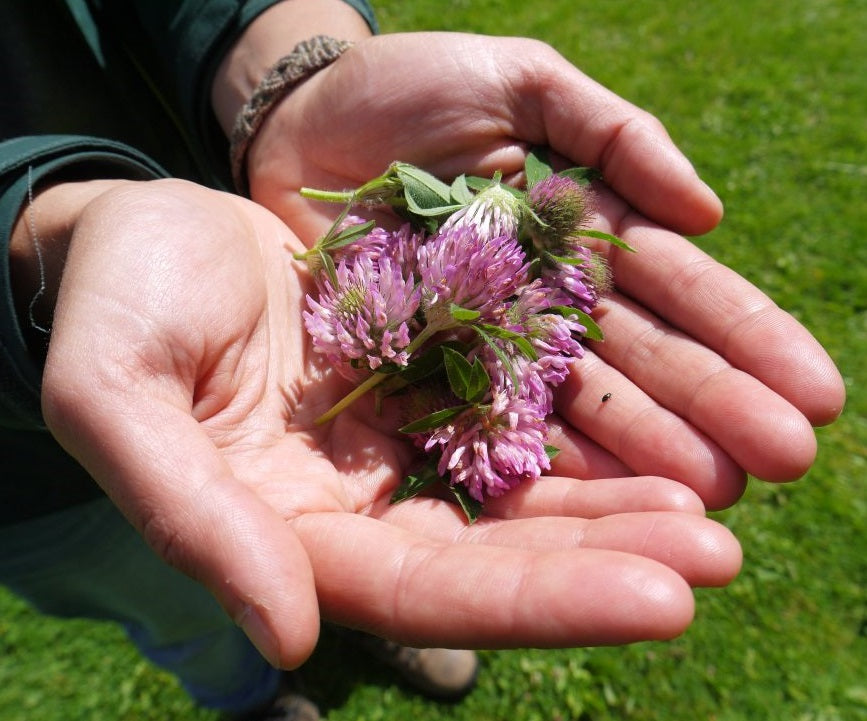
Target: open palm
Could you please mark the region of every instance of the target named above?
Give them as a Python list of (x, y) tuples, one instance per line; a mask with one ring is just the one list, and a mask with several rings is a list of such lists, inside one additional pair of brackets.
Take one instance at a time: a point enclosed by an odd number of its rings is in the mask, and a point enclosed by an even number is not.
[(518, 174), (530, 145), (542, 143), (573, 163), (601, 168), (606, 182), (596, 225), (618, 235), (639, 251), (633, 254), (606, 248), (616, 288), (596, 312), (607, 339), (576, 366), (558, 401), (564, 451), (558, 467), (585, 478), (642, 474), (662, 475), (690, 485), (712, 509), (728, 506), (742, 494), (748, 473), (772, 481), (798, 479), (811, 465), (817, 448), (811, 425), (831, 422), (843, 404), (843, 383), (830, 358), (801, 325), (747, 281), (715, 261), (675, 232), (698, 233), (712, 229), (722, 216), (719, 201), (697, 176), (656, 119), (596, 84), (542, 42), (439, 32), (378, 36), (359, 43), (332, 65), (302, 84), (269, 116), (249, 153), (247, 167), (252, 197), (282, 217), (309, 245), (341, 208), (304, 200), (297, 191), (304, 186), (332, 189), (353, 188), (382, 172), (393, 159), (414, 163), (446, 178), (462, 172)]
[(488, 504), (486, 515), (470, 527), (451, 503), (427, 497), (392, 506), (387, 501), (410, 461), (409, 446), (393, 435), (387, 415), (379, 417), (363, 401), (324, 427), (312, 421), (346, 391), (346, 385), (311, 352), (300, 317), (308, 276), (290, 255), (299, 242), (277, 218), (252, 202), (178, 181), (125, 184), (91, 202), (76, 225), (58, 302), (43, 387), (45, 417), (60, 442), (86, 467), (160, 555), (206, 585), (272, 662), (285, 667), (302, 663), (316, 642), (320, 616), (415, 644), (498, 647), (616, 643), (677, 635), (693, 615), (690, 585), (727, 583), (738, 570), (741, 552), (728, 531), (704, 517), (700, 499), (680, 483), (649, 477), (578, 482), (570, 478), (548, 477)]

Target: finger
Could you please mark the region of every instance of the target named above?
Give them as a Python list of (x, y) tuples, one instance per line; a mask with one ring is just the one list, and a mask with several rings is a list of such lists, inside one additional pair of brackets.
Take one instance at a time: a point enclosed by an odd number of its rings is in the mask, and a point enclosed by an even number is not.
[(529, 132), (540, 123), (548, 143), (554, 150), (578, 163), (599, 168), (608, 184), (631, 204), (661, 224), (690, 235), (704, 233), (716, 226), (722, 217), (722, 205), (715, 193), (700, 179), (691, 164), (675, 145), (662, 125), (656, 118), (608, 90), (579, 71), (561, 56), (543, 44), (535, 53), (522, 55), (535, 59), (534, 73), (514, 74), (528, 84), (518, 88), (514, 96), (520, 103), (518, 111), (530, 123)]
[(800, 478), (815, 460), (816, 444), (814, 432), (806, 418), (788, 402), (751, 375), (732, 367), (721, 357), (701, 344), (667, 326), (651, 313), (622, 296), (614, 295), (605, 303), (600, 320), (607, 340), (594, 346), (599, 356), (642, 388), (657, 402), (693, 425), (711, 438), (741, 467), (751, 474), (764, 480), (785, 481)]
[(315, 648), (319, 625), (318, 608), (310, 565), (302, 545), (289, 526), (250, 490), (236, 480), (211, 443), (186, 411), (161, 402), (139, 388), (136, 397), (148, 399), (146, 409), (128, 398), (114, 406), (105, 393), (100, 412), (84, 416), (74, 408), (74, 394), (52, 394), (47, 400), (48, 416), (61, 441), (88, 470), (145, 539), (165, 561), (205, 585), (271, 664), (285, 669), (299, 666)]
[(632, 475), (632, 470), (613, 454), (561, 419), (556, 414), (552, 414), (546, 420), (548, 431), (547, 443), (557, 449), (557, 454), (551, 461), (551, 475), (558, 475), (584, 479), (597, 478), (612, 478)]
[(794, 406), (815, 426), (832, 422), (841, 412), (845, 396), (844, 383), (834, 363), (815, 338), (789, 314), (779, 308), (763, 293), (742, 277), (714, 260), (686, 239), (659, 228), (636, 214), (628, 212), (618, 200), (608, 195), (601, 197), (601, 219), (623, 219), (608, 226), (638, 251), (634, 254), (611, 250), (609, 257), (616, 285), (620, 291), (642, 304), (670, 324), (714, 350), (733, 366), (758, 379)]
[(330, 513), (305, 515), (292, 521), (309, 554), (314, 569), (323, 616), (341, 624), (359, 628), (415, 646), (445, 646), (471, 648), (563, 647), (626, 643), (640, 640), (669, 638), (682, 632), (693, 618), (694, 602), (689, 586), (671, 568), (643, 557), (616, 551), (590, 549), (539, 551), (490, 545), (437, 543), (369, 517)]
[(488, 499), (485, 504), (485, 515), (505, 519), (526, 518), (542, 516), (559, 516), (590, 519), (616, 514), (655, 511), (673, 511), (703, 515), (706, 509), (697, 494), (682, 483), (659, 477), (602, 478), (593, 480), (566, 479), (553, 476), (545, 476), (534, 482), (523, 483), (502, 496)]
[(505, 546), (543, 552), (583, 548), (619, 551), (656, 560), (674, 570), (693, 586), (720, 586), (729, 583), (739, 571), (742, 559), (740, 546), (730, 531), (723, 526), (699, 514), (659, 511), (651, 512), (617, 513), (593, 519), (565, 517), (526, 518), (507, 521), (489, 516), (487, 512), (470, 526), (461, 512), (453, 503), (421, 497), (386, 508), (380, 519), (402, 527), (426, 538), (445, 543), (467, 543)]
[(638, 475), (660, 476), (682, 482), (694, 490), (709, 509), (727, 508), (743, 494), (746, 482), (745, 472), (717, 443), (685, 419), (656, 402), (635, 382), (588, 350), (580, 361), (576, 363), (555, 396), (555, 406), (558, 414), (576, 428), (616, 456)]

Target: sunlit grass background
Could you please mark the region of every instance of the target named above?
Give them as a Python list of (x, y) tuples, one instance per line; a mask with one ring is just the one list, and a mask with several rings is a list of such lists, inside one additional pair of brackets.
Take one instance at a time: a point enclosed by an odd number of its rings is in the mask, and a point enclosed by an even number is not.
[[(867, 399), (867, 215), (867, 3), (863, 0), (668, 0), (606, 0), (600, 3), (577, 0), (376, 0), (383, 30), (443, 29), (532, 36), (548, 41), (595, 79), (658, 116), (727, 205), (727, 216), (719, 229), (696, 242), (768, 292), (818, 336), (841, 367), (850, 394), (847, 409), (837, 424), (819, 431), (820, 455), (808, 477), (795, 485), (773, 486), (753, 482), (741, 504), (716, 516), (739, 536), (746, 552), (743, 572), (727, 590), (698, 590), (696, 623), (676, 641), (619, 648), (484, 653), (479, 688), (455, 706), (421, 700), (382, 668), (327, 635), (305, 671), (308, 692), (331, 721), (371, 719), (437, 721), (446, 719), (494, 721), (583, 720), (855, 721), (867, 718)], [(173, 680), (142, 660), (114, 626), (83, 622), (57, 622), (36, 615), (10, 596), (0, 593), (0, 720), (69, 721), (76, 719), (214, 719), (215, 715), (194, 708)]]

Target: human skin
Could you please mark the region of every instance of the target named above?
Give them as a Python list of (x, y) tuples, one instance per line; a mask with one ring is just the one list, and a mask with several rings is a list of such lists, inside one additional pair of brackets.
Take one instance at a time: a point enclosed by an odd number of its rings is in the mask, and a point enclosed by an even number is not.
[[(46, 281), (60, 285), (53, 314), (42, 319), (53, 326), (43, 380), (43, 409), (48, 427), (63, 446), (87, 469), (150, 544), (167, 561), (206, 585), (273, 664), (288, 668), (302, 663), (316, 643), (320, 617), (413, 644), (476, 647), (566, 646), (668, 638), (681, 632), (693, 618), (691, 586), (727, 584), (740, 568), (740, 548), (728, 529), (706, 518), (699, 496), (680, 483), (654, 476), (577, 481), (566, 469), (488, 504), (485, 515), (471, 527), (451, 502), (421, 497), (394, 506), (388, 501), (411, 461), (410, 445), (396, 436), (388, 413), (379, 418), (363, 400), (324, 427), (313, 421), (348, 389), (311, 349), (300, 319), (304, 296), (310, 286), (306, 269), (291, 256), (302, 244), (276, 216), (248, 200), (177, 180), (52, 186), (37, 195), (32, 209), (42, 231), (66, 229), (50, 247), (68, 250)], [(27, 221), (18, 224), (13, 253), (23, 286), (36, 262)], [(19, 303), (26, 321), (26, 292)], [(74, 210), (72, 219), (54, 215)]]

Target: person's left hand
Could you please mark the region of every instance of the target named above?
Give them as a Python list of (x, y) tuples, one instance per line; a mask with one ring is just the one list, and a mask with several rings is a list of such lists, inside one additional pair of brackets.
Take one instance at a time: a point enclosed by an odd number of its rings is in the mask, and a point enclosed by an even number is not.
[[(299, 187), (348, 190), (381, 173), (394, 159), (413, 163), (447, 179), (461, 172), (519, 174), (530, 144), (545, 144), (572, 163), (599, 167), (606, 181), (597, 226), (628, 241), (639, 252), (630, 254), (607, 248), (616, 288), (596, 312), (607, 338), (578, 364), (558, 398), (563, 435), (554, 442), (565, 448), (558, 466), (585, 478), (641, 473), (675, 478), (695, 489), (710, 508), (727, 507), (743, 492), (747, 473), (773, 481), (797, 479), (811, 466), (817, 448), (811, 425), (831, 422), (843, 407), (843, 384), (833, 362), (805, 329), (755, 287), (664, 226), (686, 234), (709, 231), (721, 218), (721, 207), (655, 118), (599, 86), (545, 44), (533, 40), (457, 34), (420, 33), (382, 36), (361, 41), (336, 62), (301, 85), (270, 115), (250, 150), (247, 167), (252, 197), (282, 217), (310, 245), (341, 208), (299, 198)], [(599, 402), (605, 393), (613, 393), (610, 403)]]
[(351, 388), (313, 349), (300, 316), (310, 284), (307, 270), (291, 256), (302, 245), (274, 215), (248, 200), (176, 180), (123, 184), (92, 199), (76, 222), (62, 278), (43, 382), (43, 404), (48, 428), (87, 469), (164, 560), (206, 585), (275, 666), (297, 666), (310, 653), (319, 631), (319, 617), (418, 645), (478, 647), (563, 646), (668, 638), (681, 632), (693, 618), (692, 585), (726, 584), (740, 568), (740, 548), (728, 529), (708, 519), (696, 494), (672, 480), (646, 477), (577, 482), (567, 468), (487, 504), (485, 515), (470, 527), (456, 505), (429, 496), (391, 506), (390, 497), (415, 453), (388, 416), (378, 417), (368, 397), (323, 426), (313, 422)]

